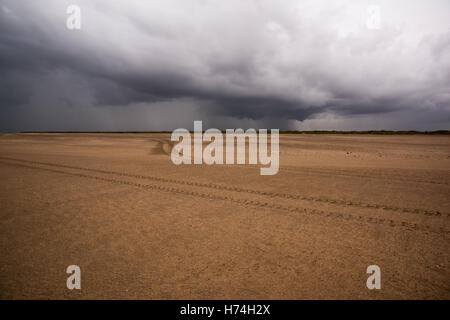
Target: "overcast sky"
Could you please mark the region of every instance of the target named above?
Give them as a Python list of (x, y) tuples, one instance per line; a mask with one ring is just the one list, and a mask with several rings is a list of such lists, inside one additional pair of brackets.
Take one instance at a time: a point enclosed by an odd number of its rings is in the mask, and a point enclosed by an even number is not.
[[(192, 128), (194, 120), (203, 120), (204, 128), (217, 127), (221, 129), (238, 127), (249, 128), (372, 130), (388, 129), (399, 130), (411, 129), (424, 130), (450, 129), (450, 0), (372, 0), (312, 1), (288, 0), (125, 0), (121, 1), (101, 0), (0, 0), (0, 131), (107, 130), (172, 130), (179, 127)], [(81, 30), (67, 29), (67, 7), (75, 3), (81, 10)], [(379, 8), (379, 24), (376, 19), (376, 8)]]

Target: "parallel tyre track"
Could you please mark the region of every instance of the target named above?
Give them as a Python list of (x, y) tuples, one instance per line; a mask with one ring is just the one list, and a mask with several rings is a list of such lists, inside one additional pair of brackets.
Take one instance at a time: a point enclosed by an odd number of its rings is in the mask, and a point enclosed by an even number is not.
[(52, 163), (26, 160), (4, 157), (0, 157), (0, 159), (41, 165), (87, 171), (91, 172), (141, 179), (167, 183), (213, 189), (221, 191), (228, 191), (232, 192), (252, 194), (275, 198), (279, 198), (296, 200), (322, 203), (347, 207), (355, 207), (377, 209), (388, 211), (399, 212), (411, 214), (417, 214), (434, 217), (450, 217), (450, 213), (445, 214), (441, 212), (415, 208), (405, 208), (387, 205), (366, 203), (333, 199), (315, 197), (298, 195), (285, 193), (281, 193), (244, 188), (233, 186), (227, 186), (210, 183), (206, 183), (158, 177), (145, 175), (140, 175), (122, 172), (118, 172), (107, 170), (89, 168)]
[[(300, 207), (285, 206), (264, 202), (233, 197), (187, 190), (174, 187), (152, 184), (145, 184), (113, 178), (107, 178), (88, 174), (71, 172), (50, 168), (39, 167), (36, 164), (30, 165), (19, 163), (13, 163), (0, 160), (3, 164), (28, 168), (68, 175), (74, 176), (122, 185), (127, 185), (147, 190), (153, 190), (197, 197), (214, 201), (228, 201), (240, 206), (249, 207), (247, 206), (265, 209), (270, 209), (293, 213), (298, 213), (354, 222), (356, 223), (380, 225), (388, 227), (398, 227), (405, 228), (412, 231), (423, 231), (441, 234), (450, 234), (450, 231), (442, 227), (438, 228), (420, 224), (403, 221), (399, 221), (388, 219), (349, 214), (312, 209), (308, 209)], [(92, 170), (80, 169), (88, 171), (95, 171), (99, 173), (110, 173), (105, 170), (90, 169)], [(62, 165), (54, 165), (56, 166), (79, 170), (78, 167)], [(33, 162), (26, 160), (18, 160), (16, 161)], [(5, 159), (5, 157), (0, 157), (0, 159)], [(134, 177), (139, 175), (130, 175)]]
[[(317, 168), (296, 168), (291, 166), (289, 167), (284, 166), (278, 170), (282, 171), (286, 171), (293, 172), (297, 174), (305, 174), (327, 175), (325, 176), (333, 175), (347, 177), (352, 177), (368, 179), (384, 180), (388, 180), (390, 181), (394, 180), (403, 182), (424, 183), (431, 184), (448, 186), (450, 183), (442, 181), (426, 180), (418, 178), (408, 179), (401, 175), (396, 174), (382, 175), (378, 174), (374, 176), (366, 174), (353, 173), (343, 170), (333, 170), (331, 173), (329, 170), (325, 170)], [(170, 149), (174, 144), (171, 140), (165, 139), (156, 139), (157, 144), (152, 150), (152, 154), (160, 154), (169, 155), (171, 154), (164, 149), (164, 144), (168, 145)], [(247, 167), (257, 167), (254, 165), (247, 165)]]
[(440, 185), (449, 185), (449, 183), (429, 180), (413, 179), (406, 179), (400, 176), (392, 175), (387, 176), (381, 175), (374, 176), (361, 174), (355, 174), (343, 171), (339, 171), (331, 172), (325, 170), (315, 169), (309, 169), (305, 170), (299, 169), (283, 167), (279, 170), (292, 172), (300, 174), (304, 174), (305, 173), (309, 174), (328, 175), (334, 175), (348, 177), (353, 177), (369, 179), (388, 180), (394, 180), (403, 182), (424, 183)]

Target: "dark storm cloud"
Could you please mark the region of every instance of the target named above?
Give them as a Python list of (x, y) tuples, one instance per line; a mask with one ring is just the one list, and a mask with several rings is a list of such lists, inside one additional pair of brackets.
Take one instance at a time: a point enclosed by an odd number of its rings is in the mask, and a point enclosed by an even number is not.
[(310, 107), (303, 105), (299, 102), (295, 101), (285, 100), (279, 97), (253, 96), (255, 97), (221, 97), (215, 100), (215, 105), (213, 104), (209, 107), (215, 114), (223, 116), (252, 119), (255, 120), (267, 117), (272, 118), (287, 119), (302, 120), (306, 119), (311, 115), (321, 111), (324, 109), (317, 107)]
[[(286, 1), (282, 7), (274, 1), (145, 1), (112, 2), (108, 1), (5, 1), (0, 2), (0, 115), (2, 128), (29, 130), (30, 119), (35, 119), (35, 128), (91, 128), (133, 128), (133, 119), (137, 124), (145, 114), (168, 127), (182, 122), (178, 117), (186, 118), (187, 110), (199, 118), (221, 126), (255, 120), (287, 128), (298, 126), (304, 120), (313, 119), (322, 114), (331, 114), (350, 119), (355, 116), (410, 114), (411, 118), (428, 110), (441, 119), (448, 119), (450, 104), (449, 80), (450, 76), (450, 32), (448, 23), (441, 16), (441, 10), (450, 9), (447, 2), (437, 1), (429, 6), (431, 18), (426, 30), (414, 29), (424, 5), (409, 1), (409, 10), (381, 1), (386, 25), (379, 32), (365, 28), (365, 5), (349, 1), (328, 2), (318, 1)], [(79, 5), (82, 11), (82, 29), (70, 32), (65, 26), (67, 6), (73, 3)], [(126, 116), (117, 108), (123, 108), (129, 112)], [(427, 118), (431, 128), (435, 128), (432, 119)], [(401, 13), (411, 20), (404, 22)], [(395, 26), (396, 18), (402, 27)], [(86, 123), (78, 126), (76, 121)]]

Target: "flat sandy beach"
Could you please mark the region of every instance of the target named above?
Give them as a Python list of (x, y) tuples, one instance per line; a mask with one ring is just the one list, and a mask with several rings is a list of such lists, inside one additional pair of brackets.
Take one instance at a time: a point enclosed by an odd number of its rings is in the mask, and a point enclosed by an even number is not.
[[(260, 165), (174, 165), (170, 158), (170, 134), (30, 134), (0, 134), (0, 298), (5, 299), (92, 299), (114, 298), (125, 299), (405, 299), (450, 299), (450, 135), (280, 135), (280, 170), (275, 176), (260, 176)], [(77, 264), (81, 269), (81, 290), (66, 289), (66, 267)], [(367, 290), (366, 267), (377, 264), (381, 270), (381, 290)]]

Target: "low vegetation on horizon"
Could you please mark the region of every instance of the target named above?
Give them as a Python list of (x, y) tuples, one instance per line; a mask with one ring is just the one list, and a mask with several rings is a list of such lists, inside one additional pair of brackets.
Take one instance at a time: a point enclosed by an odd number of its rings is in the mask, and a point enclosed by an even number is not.
[[(282, 134), (363, 134), (386, 135), (394, 135), (429, 134), (442, 134), (446, 135), (450, 134), (450, 130), (423, 131), (418, 131), (414, 130), (404, 131), (382, 130), (355, 131), (324, 130), (299, 131), (293, 130), (280, 130), (279, 133)], [(109, 133), (115, 134), (122, 133), (136, 133), (134, 134), (143, 133), (172, 133), (172, 131), (23, 131), (17, 133), (104, 133), (102, 134)], [(225, 134), (225, 129), (221, 131)], [(192, 133), (194, 131), (189, 131)]]

